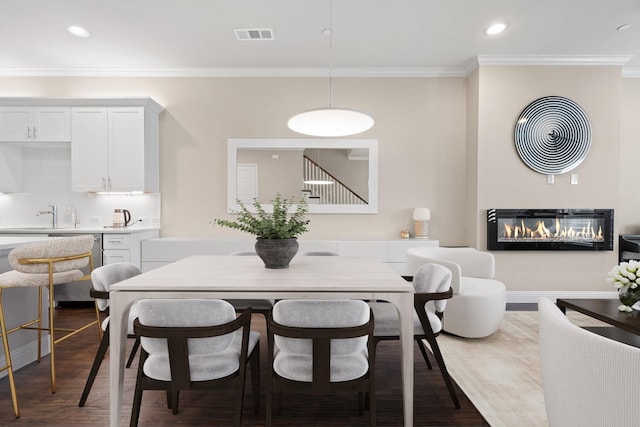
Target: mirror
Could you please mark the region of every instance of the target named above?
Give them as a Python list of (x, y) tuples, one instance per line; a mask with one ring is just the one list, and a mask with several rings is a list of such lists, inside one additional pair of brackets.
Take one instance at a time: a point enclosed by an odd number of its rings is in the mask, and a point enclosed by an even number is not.
[(235, 214), (241, 209), (236, 200), (240, 200), (252, 211), (251, 204), (256, 197), (267, 210), (271, 209), (270, 201), (279, 193), (284, 197), (296, 200), (305, 198), (309, 204), (309, 213), (377, 213), (378, 190), (377, 185), (378, 157), (377, 140), (369, 139), (229, 139), (227, 157), (228, 201), (228, 211)]

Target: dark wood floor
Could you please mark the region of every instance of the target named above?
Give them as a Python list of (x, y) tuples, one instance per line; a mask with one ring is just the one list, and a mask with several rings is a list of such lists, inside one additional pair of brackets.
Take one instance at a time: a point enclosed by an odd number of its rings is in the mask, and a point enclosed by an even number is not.
[[(13, 415), (7, 378), (0, 379), (0, 426), (109, 426), (109, 360), (105, 359), (85, 407), (78, 407), (78, 402), (98, 345), (97, 332), (91, 329), (56, 346), (57, 394), (50, 394), (49, 371), (49, 358), (45, 357), (41, 363), (34, 363), (15, 372), (21, 418), (16, 420)], [(181, 394), (180, 413), (174, 416), (166, 407), (165, 393), (158, 391), (146, 391), (143, 396), (140, 424), (157, 426), (181, 424), (190, 426), (203, 425), (228, 426), (233, 422), (233, 392), (185, 392)], [(489, 425), (456, 385), (462, 408), (458, 410), (454, 408), (438, 370), (428, 370), (416, 346), (414, 426), (485, 426)], [(356, 395), (349, 394), (327, 397), (283, 394), (281, 413), (274, 418), (274, 426), (368, 426), (368, 414), (358, 415)], [(403, 426), (400, 370), (400, 355), (398, 342), (379, 343), (377, 366), (377, 413), (379, 426)], [(248, 377), (243, 426), (264, 426), (264, 395), (266, 388), (266, 344), (264, 317), (254, 314), (253, 327), (262, 332), (261, 355), (262, 410), (260, 415), (253, 414), (250, 381)], [(57, 323), (60, 327), (67, 323), (89, 319), (95, 312), (89, 308), (62, 308), (56, 310)], [(128, 425), (137, 363), (125, 372), (124, 399), (122, 425)]]

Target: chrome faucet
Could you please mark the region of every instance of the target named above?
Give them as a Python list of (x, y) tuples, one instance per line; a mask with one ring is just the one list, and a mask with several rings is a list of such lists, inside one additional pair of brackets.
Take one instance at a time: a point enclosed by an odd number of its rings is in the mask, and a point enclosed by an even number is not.
[(57, 206), (55, 205), (47, 205), (52, 209), (48, 211), (40, 211), (36, 212), (37, 217), (38, 216), (46, 214), (51, 214), (52, 216), (52, 228), (56, 228), (57, 226)]
[(74, 229), (77, 228), (77, 227), (80, 222), (78, 218), (78, 213), (76, 208), (72, 205), (68, 206), (67, 211), (70, 212), (72, 224)]

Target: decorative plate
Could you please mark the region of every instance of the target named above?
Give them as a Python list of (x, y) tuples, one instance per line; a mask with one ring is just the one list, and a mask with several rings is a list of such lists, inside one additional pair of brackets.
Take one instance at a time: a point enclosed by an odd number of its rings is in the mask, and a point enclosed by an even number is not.
[(514, 133), (515, 146), (518, 154), (524, 163), (536, 172), (549, 175), (566, 173), (579, 165), (586, 157), (591, 145), (591, 128), (588, 116), (580, 106), (570, 99), (558, 96), (546, 96), (538, 99), (529, 104), (522, 112), (516, 121)]

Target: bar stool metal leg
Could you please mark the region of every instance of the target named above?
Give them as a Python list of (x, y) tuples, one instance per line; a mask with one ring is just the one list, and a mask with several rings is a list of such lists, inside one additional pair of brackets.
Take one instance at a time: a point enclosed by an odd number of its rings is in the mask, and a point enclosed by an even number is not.
[(11, 395), (12, 399), (14, 413), (16, 418), (20, 418), (17, 396), (14, 379), (7, 331), (6, 328), (2, 299), (2, 288), (0, 288), (0, 331), (2, 335), (3, 345), (5, 357), (5, 367), (1, 368), (0, 371), (7, 370)]

